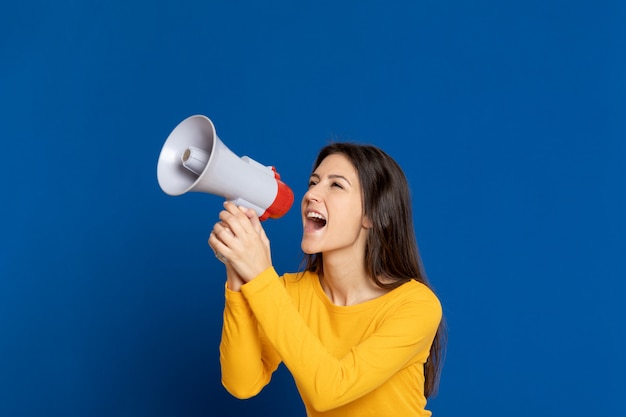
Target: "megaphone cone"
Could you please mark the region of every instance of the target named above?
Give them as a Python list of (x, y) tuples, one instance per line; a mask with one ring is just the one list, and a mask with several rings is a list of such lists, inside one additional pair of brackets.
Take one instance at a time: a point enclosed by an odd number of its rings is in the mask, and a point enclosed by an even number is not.
[(224, 145), (217, 135), (213, 124), (207, 116), (196, 115), (183, 120), (170, 134), (163, 146), (159, 156), (157, 167), (157, 176), (160, 187), (168, 195), (177, 196), (189, 192), (202, 192), (217, 195), (254, 210), (261, 220), (281, 217), (291, 208), (294, 198), (292, 190), (280, 180), (280, 176), (273, 167), (263, 165), (246, 156), (240, 158)]

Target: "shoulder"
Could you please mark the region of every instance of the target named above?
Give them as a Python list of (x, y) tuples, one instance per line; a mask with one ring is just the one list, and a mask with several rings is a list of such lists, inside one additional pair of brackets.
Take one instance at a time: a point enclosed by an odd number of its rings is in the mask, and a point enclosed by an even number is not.
[(438, 297), (431, 288), (424, 284), (415, 280), (412, 280), (405, 283), (391, 291), (384, 296), (389, 304), (400, 310), (406, 311), (421, 316), (429, 316), (438, 321), (442, 316), (442, 306)]
[(283, 282), (285, 286), (294, 286), (311, 285), (312, 281), (317, 278), (317, 274), (307, 271), (301, 272), (292, 272), (283, 274), (280, 278), (282, 282)]
[(305, 271), (304, 272), (286, 273), (280, 277), (280, 279), (288, 294), (294, 299), (298, 299), (306, 295), (312, 294), (316, 292), (315, 286), (320, 284), (316, 273)]
[(411, 299), (440, 304), (439, 299), (433, 290), (423, 283), (415, 280), (412, 280), (405, 283), (391, 292), (398, 290), (399, 296), (404, 297)]

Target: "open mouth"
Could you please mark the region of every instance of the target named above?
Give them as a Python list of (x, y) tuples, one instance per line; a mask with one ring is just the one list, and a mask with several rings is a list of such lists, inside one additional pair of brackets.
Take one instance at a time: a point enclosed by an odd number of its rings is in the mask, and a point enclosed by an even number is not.
[(324, 227), (327, 222), (325, 218), (320, 214), (316, 212), (307, 212), (306, 217), (306, 228), (309, 230), (318, 230)]

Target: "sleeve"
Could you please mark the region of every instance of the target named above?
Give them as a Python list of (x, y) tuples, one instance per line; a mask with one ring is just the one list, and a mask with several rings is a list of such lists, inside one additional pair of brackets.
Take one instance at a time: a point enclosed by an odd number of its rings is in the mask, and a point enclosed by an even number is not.
[(259, 329), (257, 321), (254, 317), (246, 301), (241, 293), (225, 288), (225, 306), (221, 340), (219, 348), (222, 377), (222, 383), (228, 392), (238, 398), (249, 398), (258, 394), (265, 385), (270, 381), (272, 373), (276, 370), (280, 362), (280, 358)]
[(300, 316), (285, 290), (281, 285), (273, 268), (269, 268), (253, 280), (242, 286), (242, 292), (261, 327), (294, 377), (302, 394), (317, 411), (325, 411), (347, 404), (376, 389), (400, 370), (413, 358), (421, 354), (426, 358), (438, 327), (442, 314), (440, 302), (432, 293), (422, 299), (402, 301), (393, 309), (393, 314), (386, 318), (372, 335), (353, 348), (343, 358), (337, 358), (330, 354)]

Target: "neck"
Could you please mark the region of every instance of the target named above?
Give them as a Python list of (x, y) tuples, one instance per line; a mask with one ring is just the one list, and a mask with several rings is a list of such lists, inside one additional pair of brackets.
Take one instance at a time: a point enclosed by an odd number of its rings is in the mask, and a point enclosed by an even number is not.
[(324, 274), (320, 278), (321, 286), (328, 297), (333, 304), (341, 306), (348, 306), (358, 304), (379, 297), (388, 291), (379, 287), (366, 272), (362, 262), (354, 262), (354, 260), (349, 260), (341, 262), (324, 257)]

